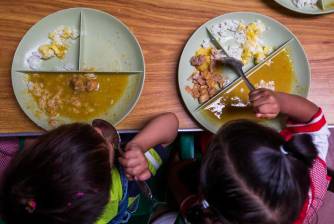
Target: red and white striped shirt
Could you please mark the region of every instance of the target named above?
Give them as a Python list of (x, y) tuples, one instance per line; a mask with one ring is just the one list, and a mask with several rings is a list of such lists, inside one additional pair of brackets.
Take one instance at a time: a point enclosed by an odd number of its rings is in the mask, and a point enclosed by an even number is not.
[(310, 188), (309, 192), (308, 199), (305, 203), (301, 213), (298, 219), (293, 224), (298, 224), (309, 223), (309, 222), (313, 216), (322, 205), (322, 202), (327, 191), (328, 186), (330, 181), (330, 177), (327, 174), (326, 156), (327, 156), (329, 145), (328, 138), (330, 134), (327, 125), (324, 115), (321, 109), (319, 108), (318, 112), (312, 117), (311, 121), (305, 124), (301, 124), (290, 122), (289, 121), (285, 129), (281, 131), (281, 135), (288, 141), (293, 135), (306, 133), (312, 136), (312, 140), (318, 151), (318, 156), (314, 161), (313, 166), (309, 173), (310, 177)]

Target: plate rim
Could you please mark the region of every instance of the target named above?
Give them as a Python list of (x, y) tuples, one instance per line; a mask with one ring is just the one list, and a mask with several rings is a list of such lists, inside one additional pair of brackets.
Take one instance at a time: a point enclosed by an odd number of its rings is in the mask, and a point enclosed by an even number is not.
[[(14, 87), (14, 82), (13, 77), (17, 71), (14, 67), (14, 61), (17, 56), (18, 50), (21, 46), (26, 35), (30, 32), (32, 28), (36, 26), (41, 22), (51, 16), (62, 13), (66, 11), (77, 10), (81, 11), (86, 10), (107, 15), (107, 16), (111, 17), (123, 26), (132, 37), (135, 41), (139, 49), (143, 63), (143, 70), (141, 76), (140, 82), (139, 89), (136, 94), (136, 98), (132, 104), (124, 115), (122, 115), (118, 121), (112, 125), (116, 126), (126, 118), (133, 111), (139, 100), (143, 91), (146, 75), (146, 66), (145, 59), (142, 48), (139, 41), (132, 31), (130, 30), (128, 26), (119, 19), (107, 12), (93, 8), (83, 7), (72, 7), (70, 8), (62, 9), (51, 13), (47, 15), (40, 19), (31, 26), (28, 29), (20, 40), (17, 46), (12, 60), (11, 71), (11, 78), (12, 90), (14, 94), (17, 103), (20, 108), (20, 110), (24, 112), (25, 116), (33, 123), (38, 127), (44, 130), (50, 130), (55, 127), (45, 128), (43, 127), (37, 122), (30, 117), (18, 99), (18, 97)], [(65, 71), (55, 71), (58, 72), (67, 72)], [(33, 71), (35, 70), (30, 70)]]
[(286, 3), (281, 0), (274, 0), (275, 2), (285, 8), (294, 12), (295, 12), (306, 15), (324, 15), (332, 13), (334, 13), (334, 9), (325, 10), (312, 12), (306, 11), (303, 10), (298, 8), (299, 7), (290, 7), (285, 4)]
[(311, 66), (309, 60), (309, 59), (303, 46), (295, 34), (286, 26), (277, 20), (271, 17), (257, 12), (247, 11), (239, 11), (235, 12), (230, 12), (213, 17), (203, 23), (191, 34), (187, 40), (187, 41), (182, 50), (181, 57), (180, 55), (178, 66), (178, 72), (177, 76), (178, 86), (178, 90), (181, 96), (182, 102), (185, 106), (187, 110), (187, 111), (196, 122), (198, 124), (202, 127), (214, 134), (216, 133), (209, 126), (205, 121), (203, 125), (194, 114), (200, 112), (196, 111), (191, 111), (184, 99), (184, 92), (182, 89), (180, 80), (180, 76), (181, 58), (184, 57), (186, 47), (187, 49), (189, 42), (189, 40), (198, 32), (200, 32), (200, 30), (203, 26), (205, 28), (207, 24), (211, 22), (213, 20), (227, 15), (240, 14), (249, 14), (257, 16), (265, 17), (265, 18), (270, 20), (273, 22), (277, 23), (289, 32), (300, 47), (304, 55), (305, 55), (307, 67), (308, 72), (309, 70), (308, 85), (306, 89), (305, 96), (306, 98), (309, 94), (311, 83), (312, 73)]

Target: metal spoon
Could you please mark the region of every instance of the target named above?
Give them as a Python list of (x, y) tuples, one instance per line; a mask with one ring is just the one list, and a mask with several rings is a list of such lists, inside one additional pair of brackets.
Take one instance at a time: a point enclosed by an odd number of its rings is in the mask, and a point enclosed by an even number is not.
[(243, 69), (242, 70), (243, 65), (244, 64), (240, 61), (232, 57), (226, 56), (225, 56), (224, 52), (220, 51), (216, 51), (218, 52), (214, 55), (214, 60), (221, 62), (223, 64), (228, 65), (244, 80), (247, 86), (250, 91), (253, 91), (255, 88), (245, 75)]
[[(100, 128), (105, 139), (113, 145), (115, 150), (116, 151), (121, 155), (123, 155), (125, 150), (121, 148), (121, 139), (119, 134), (115, 127), (113, 125), (106, 121), (101, 119), (94, 119), (91, 126)], [(154, 200), (154, 198), (151, 190), (147, 183), (143, 181), (136, 181), (137, 184), (140, 190), (143, 194), (144, 196), (150, 200)]]

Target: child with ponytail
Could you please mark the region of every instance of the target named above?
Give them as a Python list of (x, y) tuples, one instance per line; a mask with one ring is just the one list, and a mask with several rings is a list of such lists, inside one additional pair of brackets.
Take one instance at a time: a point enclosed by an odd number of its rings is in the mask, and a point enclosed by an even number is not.
[[(238, 120), (225, 124), (213, 138), (209, 146), (201, 164), (197, 166), (198, 174), (193, 183), (183, 180), (184, 172), (191, 167), (191, 173), (195, 173), (196, 165), (189, 161), (176, 165), (174, 170), (170, 177), (170, 186), (180, 207), (181, 212), (189, 223), (220, 223), (227, 224), (231, 223), (264, 224), (295, 224), (308, 223), (321, 205), (329, 183), (325, 159), (327, 154), (329, 133), (324, 116), (320, 108), (311, 102), (299, 96), (276, 92), (264, 89), (257, 89), (250, 93), (249, 98), (257, 117), (269, 119), (275, 118), (280, 112), (288, 117), (286, 128), (279, 133), (272, 129), (247, 120)], [(198, 190), (190, 186), (199, 186)]]
[(141, 131), (125, 145), (124, 150), (120, 151), (113, 126), (107, 122), (99, 119), (93, 121), (92, 124), (76, 123), (64, 125), (45, 133), (33, 141), (29, 146), (19, 150), (12, 149), (16, 142), (11, 143), (10, 147), (0, 147), (0, 217), (7, 224), (31, 223), (38, 224), (112, 224), (127, 223), (133, 213), (137, 208), (139, 189), (136, 181), (145, 181), (155, 175), (161, 165), (168, 157), (168, 153), (165, 147), (171, 143), (177, 135), (178, 119), (173, 113), (164, 113), (149, 121)]

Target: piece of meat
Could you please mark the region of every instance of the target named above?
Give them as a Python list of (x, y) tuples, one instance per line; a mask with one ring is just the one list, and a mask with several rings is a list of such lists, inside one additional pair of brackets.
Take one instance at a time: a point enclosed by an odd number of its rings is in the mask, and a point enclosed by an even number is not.
[(200, 72), (196, 70), (197, 71), (195, 71), (191, 74), (187, 80), (194, 80), (195, 78), (195, 80), (200, 77)]
[(200, 96), (200, 86), (195, 84), (192, 90), (192, 96), (195, 98), (199, 98)]
[(88, 74), (83, 76), (81, 75), (77, 76), (73, 76), (73, 77), (70, 81), (70, 85), (73, 90), (77, 92), (83, 92), (88, 91), (86, 92), (98, 91), (99, 89), (99, 83), (96, 78), (94, 74)]
[(208, 59), (207, 55), (202, 55), (193, 56), (190, 60), (191, 65), (195, 66), (197, 68), (188, 79), (190, 81), (193, 83), (193, 86), (187, 86), (185, 91), (191, 94), (196, 99), (198, 99), (199, 103), (203, 103), (215, 95), (216, 95), (219, 90), (226, 85), (226, 81), (221, 74), (217, 73), (216, 66), (219, 61), (224, 55), (222, 51), (212, 48)]
[(219, 87), (218, 83), (212, 79), (208, 80), (207, 79), (207, 84), (209, 88), (211, 88), (218, 89)]
[(208, 87), (206, 86), (201, 86), (200, 89), (200, 93), (201, 95), (205, 95), (208, 94)]
[(205, 55), (201, 55), (197, 56), (193, 56), (190, 61), (191, 65), (195, 66), (199, 66), (203, 64), (206, 60), (206, 59)]
[(205, 72), (201, 72), (201, 74), (202, 78), (206, 80), (210, 78), (211, 76), (210, 72), (206, 71)]
[(99, 90), (99, 82), (95, 79), (88, 79), (86, 85), (86, 89), (88, 92), (97, 91)]
[(209, 89), (208, 93), (209, 91), (209, 96), (211, 97), (215, 95), (218, 91), (217, 89), (213, 88)]
[(201, 75), (199, 71), (197, 71), (193, 73), (191, 77), (192, 77), (193, 80), (197, 80), (202, 77), (201, 76)]
[(213, 78), (212, 78), (217, 84), (219, 88), (225, 87), (224, 86), (226, 81), (221, 75), (216, 73), (217, 74), (213, 74)]
[(213, 76), (213, 80), (217, 82), (219, 82), (223, 79), (222, 76), (218, 74), (214, 74)]
[(199, 102), (202, 103), (207, 102), (205, 101), (209, 100), (210, 96), (209, 98), (209, 94), (204, 94), (206, 95), (201, 95), (199, 98)]
[(216, 66), (216, 61), (215, 60), (211, 60), (211, 61), (210, 65), (209, 70), (211, 73), (214, 72), (215, 69), (214, 69)]
[(205, 85), (206, 83), (206, 81), (202, 78), (198, 79), (197, 82), (201, 85)]
[(74, 91), (83, 92), (86, 90), (85, 79), (84, 77), (80, 76), (73, 76), (73, 77), (70, 81), (70, 85), (71, 87)]
[(185, 90), (186, 92), (190, 94), (194, 93), (193, 92), (191, 87), (187, 86), (186, 85)]

